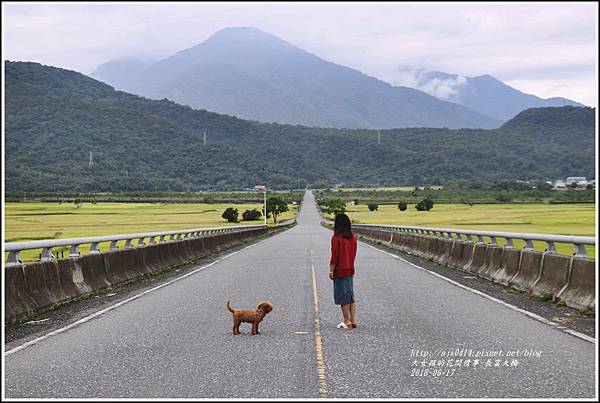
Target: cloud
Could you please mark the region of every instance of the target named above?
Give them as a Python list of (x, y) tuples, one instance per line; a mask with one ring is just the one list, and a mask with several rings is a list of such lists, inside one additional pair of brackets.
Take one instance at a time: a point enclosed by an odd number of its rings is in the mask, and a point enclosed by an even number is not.
[(440, 76), (439, 74), (422, 69), (407, 67), (401, 67), (393, 78), (389, 80), (393, 85), (404, 86), (421, 90), (428, 94), (443, 100), (453, 102), (460, 103), (460, 92), (461, 88), (468, 84), (466, 77), (460, 75), (452, 76)]
[[(504, 81), (516, 82), (549, 93), (561, 87), (567, 92), (559, 94), (592, 105), (597, 102), (596, 87), (597, 42), (596, 35), (598, 7), (596, 3), (380, 3), (208, 3), (34, 3), (3, 3), (4, 57), (13, 60), (31, 60), (76, 70), (89, 75), (98, 65), (111, 59), (144, 55), (153, 58), (160, 58), (200, 43), (216, 31), (229, 26), (253, 26), (271, 33), (325, 59), (354, 68), (386, 81), (397, 81), (397, 66), (414, 66), (427, 70), (444, 71), (464, 76), (490, 74)], [(450, 98), (461, 82), (431, 82), (429, 90)], [(570, 86), (567, 80), (576, 80), (587, 85)], [(580, 66), (594, 66), (585, 70)]]

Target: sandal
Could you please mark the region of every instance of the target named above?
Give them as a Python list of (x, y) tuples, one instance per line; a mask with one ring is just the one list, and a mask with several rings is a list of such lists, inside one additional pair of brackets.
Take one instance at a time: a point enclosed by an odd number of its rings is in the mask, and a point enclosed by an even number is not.
[(339, 323), (336, 327), (336, 328), (345, 329), (349, 329), (348, 325), (344, 322), (343, 321)]

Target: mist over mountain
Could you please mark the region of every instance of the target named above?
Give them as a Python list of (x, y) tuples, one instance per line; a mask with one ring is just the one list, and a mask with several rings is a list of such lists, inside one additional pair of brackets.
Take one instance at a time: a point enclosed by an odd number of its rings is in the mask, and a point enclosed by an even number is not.
[(352, 128), (440, 127), (459, 128), (492, 128), (500, 126), (502, 121), (453, 103), (442, 101), (421, 91), (405, 87), (396, 87), (353, 69), (326, 61), (268, 33), (252, 28), (241, 27), (223, 29), (196, 46), (181, 51), (163, 60), (144, 66), (120, 60), (104, 63), (91, 76), (120, 89), (155, 99), (167, 98), (178, 103), (246, 119), (321, 127)]
[(486, 115), (505, 121), (512, 118), (525, 109), (539, 107), (580, 106), (584, 105), (562, 97), (556, 97), (544, 99), (531, 94), (527, 94), (507, 85), (501, 81), (490, 75), (470, 77), (435, 71), (429, 71), (420, 69), (400, 68), (393, 82), (400, 85), (404, 85), (421, 90), (439, 99), (456, 103), (462, 105)]
[(414, 128), (381, 130), (379, 138), (377, 130), (321, 128), (292, 125), (260, 123), (183, 106), (167, 100), (152, 100), (115, 90), (108, 85), (76, 72), (34, 63), (6, 61), (5, 69), (5, 191), (68, 191), (173, 190), (239, 189), (264, 183), (273, 188), (295, 188), (299, 186), (330, 186), (340, 183), (351, 187), (438, 184), (450, 179), (551, 179), (569, 176), (595, 177), (595, 111), (591, 108), (571, 107), (530, 109), (495, 130), (471, 129)]

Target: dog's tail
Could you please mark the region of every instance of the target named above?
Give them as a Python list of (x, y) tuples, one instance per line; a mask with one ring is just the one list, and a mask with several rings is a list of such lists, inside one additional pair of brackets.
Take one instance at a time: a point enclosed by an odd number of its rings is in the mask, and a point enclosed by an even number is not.
[(230, 303), (232, 302), (228, 300), (227, 302), (226, 300), (226, 304), (228, 311), (230, 311), (232, 313), (236, 312), (231, 308), (231, 307)]

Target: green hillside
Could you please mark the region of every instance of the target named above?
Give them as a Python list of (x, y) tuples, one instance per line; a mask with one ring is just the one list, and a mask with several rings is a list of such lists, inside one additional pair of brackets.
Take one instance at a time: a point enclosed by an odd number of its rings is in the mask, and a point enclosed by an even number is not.
[[(567, 176), (594, 176), (594, 109), (573, 107), (533, 109), (521, 113), (546, 114), (542, 125), (529, 118), (523, 123), (509, 121), (502, 128), (493, 130), (417, 128), (382, 130), (379, 144), (377, 131), (319, 128), (254, 122), (182, 106), (167, 100), (151, 100), (115, 90), (111, 87), (75, 72), (33, 63), (5, 62), (5, 163), (6, 191), (204, 190), (209, 188), (234, 189), (264, 183), (276, 188), (341, 184), (347, 186), (435, 184), (450, 179), (550, 179)], [(203, 143), (203, 132), (207, 132), (207, 143)]]

